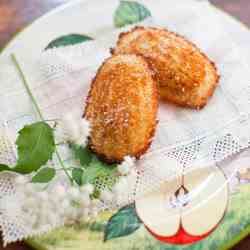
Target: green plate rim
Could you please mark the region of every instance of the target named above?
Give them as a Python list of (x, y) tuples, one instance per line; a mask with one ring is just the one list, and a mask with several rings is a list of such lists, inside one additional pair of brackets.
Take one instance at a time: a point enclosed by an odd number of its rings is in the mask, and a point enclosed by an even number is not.
[[(13, 41), (18, 38), (19, 35), (30, 26), (34, 24), (39, 20), (47, 17), (61, 11), (61, 10), (65, 9), (70, 6), (72, 6), (80, 2), (83, 2), (87, 0), (75, 0), (75, 1), (63, 4), (57, 7), (37, 18), (33, 21), (26, 25), (20, 30), (14, 34), (12, 38), (1, 48), (0, 49), (0, 57), (4, 50), (6, 50)], [(249, 235), (250, 235), (250, 226), (248, 226), (243, 232), (233, 238), (232, 239), (229, 243), (224, 246), (221, 250), (228, 250), (230, 249)], [(249, 32), (250, 28), (244, 23), (222, 9), (218, 7), (213, 4), (211, 4), (213, 8), (225, 15), (233, 19), (243, 27)], [(35, 249), (44, 250), (48, 250), (44, 248), (40, 244), (38, 244), (31, 239), (26, 239), (28, 240), (24, 240), (24, 242)]]

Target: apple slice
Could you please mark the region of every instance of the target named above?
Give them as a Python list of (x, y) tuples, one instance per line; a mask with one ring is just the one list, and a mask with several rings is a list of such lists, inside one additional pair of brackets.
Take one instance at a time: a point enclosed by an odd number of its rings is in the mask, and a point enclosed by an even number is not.
[(185, 176), (175, 178), (174, 180), (163, 183), (159, 189), (144, 196), (136, 201), (136, 210), (138, 215), (147, 229), (154, 237), (163, 242), (175, 244), (186, 244), (195, 242), (201, 240), (210, 234), (217, 227), (224, 216), (227, 208), (228, 200), (228, 190), (227, 179), (221, 170), (216, 165), (208, 168), (202, 168), (191, 171), (185, 174)]
[(169, 205), (168, 201), (172, 198), (173, 190), (177, 190), (181, 183), (181, 178), (178, 178), (171, 181), (163, 183), (160, 188), (160, 189), (145, 195), (144, 197), (136, 201), (136, 210), (139, 217), (143, 222), (148, 229), (152, 229), (155, 234), (160, 235), (174, 235), (177, 233), (180, 226), (181, 213), (180, 209), (172, 209)]
[(227, 207), (228, 199), (228, 188), (227, 181), (224, 174), (219, 168), (215, 167), (200, 169), (196, 171), (191, 172), (185, 176), (185, 187), (189, 190), (193, 190), (193, 198), (191, 193), (190, 198), (191, 200), (183, 210), (181, 218), (183, 227), (186, 232), (194, 236), (198, 236), (213, 231), (222, 219), (224, 216)]

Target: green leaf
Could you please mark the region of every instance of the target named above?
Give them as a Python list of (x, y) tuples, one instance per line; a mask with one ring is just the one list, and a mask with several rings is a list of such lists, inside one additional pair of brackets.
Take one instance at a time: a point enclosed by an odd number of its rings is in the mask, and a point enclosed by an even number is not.
[(85, 35), (77, 34), (69, 34), (60, 37), (50, 42), (46, 48), (44, 49), (46, 50), (52, 48), (58, 47), (62, 47), (70, 45), (72, 45), (80, 43), (91, 40), (93, 40), (94, 39), (90, 37)]
[(13, 171), (13, 168), (11, 168), (8, 166), (4, 164), (0, 164), (0, 172), (7, 171)]
[(111, 239), (126, 236), (131, 234), (138, 230), (142, 224), (139, 218), (136, 213), (134, 204), (132, 204), (122, 208), (115, 214), (111, 217), (105, 229), (104, 236), (104, 241), (111, 240)]
[(118, 7), (115, 12), (114, 19), (114, 20), (115, 27), (122, 27), (127, 25), (136, 23), (142, 21), (148, 17), (152, 16), (151, 15), (150, 11), (144, 6), (134, 1), (121, 1)]
[(32, 178), (31, 182), (36, 183), (47, 183), (53, 179), (56, 173), (55, 169), (53, 168), (51, 168), (47, 167), (42, 169)]
[(47, 123), (43, 122), (38, 122), (32, 124), (25, 127), (19, 131), (19, 135), (16, 142), (18, 153), (18, 159), (17, 164), (14, 170), (15, 171), (23, 174), (27, 174), (37, 170), (48, 162), (48, 160), (52, 159), (52, 156), (55, 150), (55, 143), (54, 139), (53, 130)]
[(93, 157), (93, 155), (91, 151), (86, 147), (83, 148), (83, 147), (76, 145), (71, 145), (71, 150), (72, 148), (75, 159), (80, 160), (80, 164), (85, 167), (87, 167), (90, 163)]
[(76, 183), (80, 186), (82, 185), (82, 177), (84, 173), (84, 171), (82, 169), (78, 168), (74, 168), (72, 171), (72, 177)]
[(88, 168), (86, 168), (82, 177), (82, 184), (84, 184), (89, 183), (94, 184), (95, 180), (98, 178), (105, 176), (110, 176), (114, 173), (116, 172), (116, 166), (115, 164), (111, 165), (106, 164), (94, 157), (91, 162)]

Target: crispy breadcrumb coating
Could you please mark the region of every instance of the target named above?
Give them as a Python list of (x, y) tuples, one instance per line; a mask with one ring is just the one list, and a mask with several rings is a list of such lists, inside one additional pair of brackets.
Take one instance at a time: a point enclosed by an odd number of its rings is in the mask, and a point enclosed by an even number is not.
[(90, 121), (91, 127), (91, 132), (89, 144), (90, 148), (102, 158), (108, 162), (121, 162), (125, 156), (129, 156), (139, 158), (149, 147), (156, 128), (157, 120), (158, 99), (157, 86), (152, 76), (152, 72), (144, 58), (134, 55), (115, 55), (105, 61), (99, 69), (95, 78), (92, 83), (88, 97), (84, 115), (86, 119)]
[(120, 34), (116, 47), (112, 51), (113, 55), (122, 54), (134, 54), (141, 55), (146, 59), (150, 66), (154, 71), (154, 76), (159, 85), (159, 92), (162, 99), (182, 106), (199, 109), (205, 106), (209, 98), (213, 93), (218, 83), (219, 79), (215, 65), (196, 46), (182, 37), (165, 29), (153, 28), (136, 27), (128, 32)]

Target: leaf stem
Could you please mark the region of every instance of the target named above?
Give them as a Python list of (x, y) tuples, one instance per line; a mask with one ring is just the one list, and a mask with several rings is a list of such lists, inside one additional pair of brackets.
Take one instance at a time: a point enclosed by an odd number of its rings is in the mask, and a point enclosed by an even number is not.
[(64, 164), (64, 163), (57, 149), (56, 148), (55, 152), (59, 162), (63, 170), (69, 179), (70, 179), (71, 183), (73, 183), (73, 179), (72, 178), (69, 174), (65, 165)]
[[(31, 99), (36, 111), (37, 111), (38, 114), (40, 119), (43, 121), (45, 121), (44, 117), (43, 116), (40, 108), (30, 88), (27, 80), (16, 57), (14, 53), (10, 55), (12, 56), (11, 57), (13, 61), (13, 62), (17, 69), (20, 75), (25, 88), (28, 94)], [(69, 179), (70, 179), (71, 183), (73, 183), (73, 179), (72, 178), (69, 174), (57, 149), (56, 147), (55, 149), (55, 153), (62, 168)]]
[(63, 169), (67, 177), (70, 179), (71, 183), (73, 183), (73, 179), (72, 178), (69, 174), (66, 168), (60, 155), (56, 147), (55, 152), (59, 162)]
[(16, 67), (22, 79), (24, 86), (32, 101), (39, 116), (41, 120), (44, 120), (43, 116), (37, 103), (35, 99), (29, 86), (26, 78), (20, 66), (20, 65), (17, 60), (16, 56), (13, 54), (11, 54), (11, 56)]
[[(68, 170), (79, 169), (78, 167), (67, 167), (66, 169)], [(65, 170), (62, 168), (57, 168), (56, 171)], [(79, 168), (81, 169), (83, 168)]]

